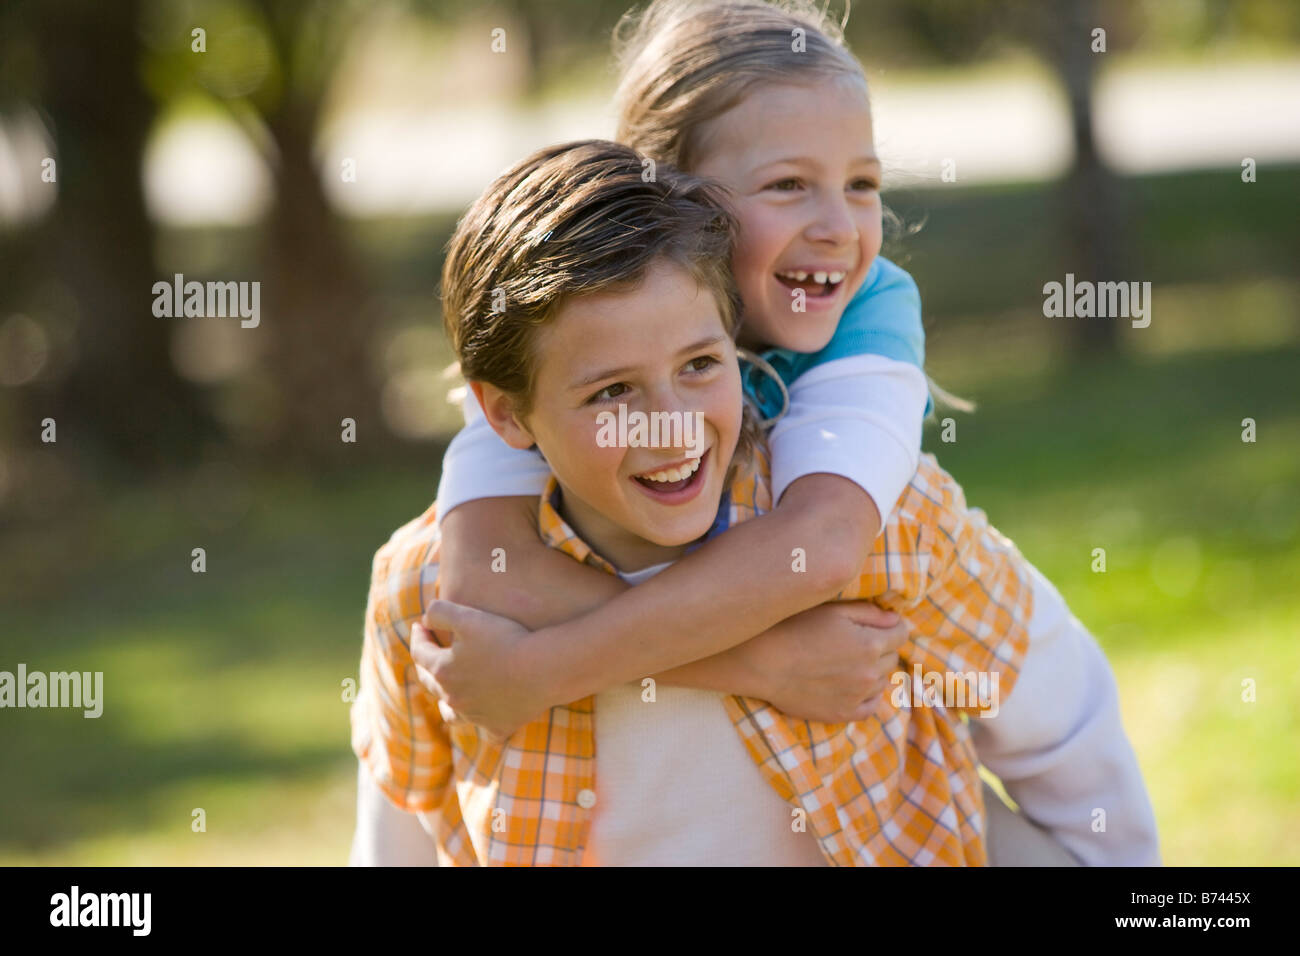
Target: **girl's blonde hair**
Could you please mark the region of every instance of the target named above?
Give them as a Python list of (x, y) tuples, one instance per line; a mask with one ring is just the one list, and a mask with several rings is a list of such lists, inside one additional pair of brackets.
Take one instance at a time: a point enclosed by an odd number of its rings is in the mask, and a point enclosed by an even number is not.
[[(831, 20), (825, 9), (807, 0), (653, 0), (645, 9), (624, 14), (614, 31), (614, 52), (621, 76), (614, 99), (618, 118), (616, 139), (658, 163), (666, 163), (686, 172), (692, 171), (702, 155), (709, 123), (737, 105), (752, 88), (763, 83), (795, 83), (845, 79), (868, 86), (862, 66), (845, 45), (843, 31), (848, 18), (848, 3), (841, 23)], [(926, 375), (935, 403), (971, 412), (974, 405), (946, 391)], [(900, 225), (887, 209), (886, 223)]]
[(615, 99), (618, 116), (617, 139), (652, 159), (689, 171), (700, 157), (701, 135), (706, 124), (735, 106), (754, 85), (766, 82), (798, 82), (846, 77), (867, 84), (862, 67), (844, 45), (842, 29), (808, 0), (785, 0), (779, 3), (739, 0), (654, 0), (646, 9), (625, 14), (615, 29), (615, 55), (621, 76)]

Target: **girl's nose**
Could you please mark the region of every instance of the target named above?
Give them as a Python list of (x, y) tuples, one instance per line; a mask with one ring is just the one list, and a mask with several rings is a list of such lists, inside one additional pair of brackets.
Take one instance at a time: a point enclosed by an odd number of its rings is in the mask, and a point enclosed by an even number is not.
[(830, 242), (840, 246), (857, 242), (859, 234), (857, 223), (852, 214), (846, 199), (841, 195), (829, 196), (819, 204), (815, 217), (805, 231), (806, 239), (815, 242)]

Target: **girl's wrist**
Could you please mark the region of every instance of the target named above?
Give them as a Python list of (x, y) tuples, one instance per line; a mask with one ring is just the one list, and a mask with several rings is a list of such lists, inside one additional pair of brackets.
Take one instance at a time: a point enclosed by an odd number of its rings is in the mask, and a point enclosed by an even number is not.
[(535, 631), (519, 643), (514, 654), (514, 677), (519, 686), (527, 686), (543, 700), (547, 708), (566, 704), (584, 696), (575, 691), (570, 681), (571, 670), (558, 666), (560, 657), (557, 653), (560, 643), (556, 627), (552, 626)]

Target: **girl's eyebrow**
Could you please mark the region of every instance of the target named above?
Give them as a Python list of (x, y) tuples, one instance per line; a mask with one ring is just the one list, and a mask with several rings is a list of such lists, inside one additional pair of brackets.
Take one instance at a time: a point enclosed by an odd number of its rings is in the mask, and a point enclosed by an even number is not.
[[(770, 166), (781, 165), (788, 165), (818, 168), (820, 164), (810, 157), (786, 157), (768, 161), (756, 167), (756, 171), (760, 171)], [(851, 161), (851, 165), (869, 165), (880, 166), (881, 162), (878, 156), (873, 154), (864, 154)]]
[[(588, 388), (596, 383), (607, 379), (621, 377), (628, 373), (636, 370), (636, 366), (623, 366), (617, 368), (605, 370), (585, 377), (571, 386), (571, 390), (578, 390)], [(678, 356), (691, 352), (701, 350), (718, 344), (726, 340), (726, 336), (714, 334), (706, 337), (679, 350)]]

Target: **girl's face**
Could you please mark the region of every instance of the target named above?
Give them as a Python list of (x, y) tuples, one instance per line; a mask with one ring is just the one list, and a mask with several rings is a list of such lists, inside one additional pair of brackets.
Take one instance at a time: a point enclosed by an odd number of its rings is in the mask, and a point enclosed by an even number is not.
[(701, 159), (690, 172), (716, 179), (730, 188), (741, 234), (732, 265), (745, 308), (739, 342), (751, 348), (775, 346), (812, 354), (828, 344), (847, 303), (860, 287), (882, 244), (881, 165), (875, 153), (868, 99), (863, 83), (848, 77), (810, 83), (763, 84), (749, 90), (739, 104), (706, 125), (701, 135)]
[[(742, 402), (737, 358), (714, 296), (681, 267), (661, 259), (650, 266), (640, 287), (628, 290), (593, 294), (569, 301), (538, 334), (532, 408), (524, 421), (500, 411), (500, 391), (478, 382), (474, 385), (490, 421), (508, 443), (522, 448), (536, 442), (562, 488), (564, 516), (588, 545), (626, 572), (680, 557), (686, 546), (706, 533), (714, 522), (726, 473), (740, 435)], [(604, 423), (619, 419), (621, 404), (628, 424), (623, 436)], [(639, 416), (651, 423), (639, 441), (633, 428)], [(680, 427), (667, 425), (675, 412)], [(668, 413), (656, 421), (651, 413)]]

